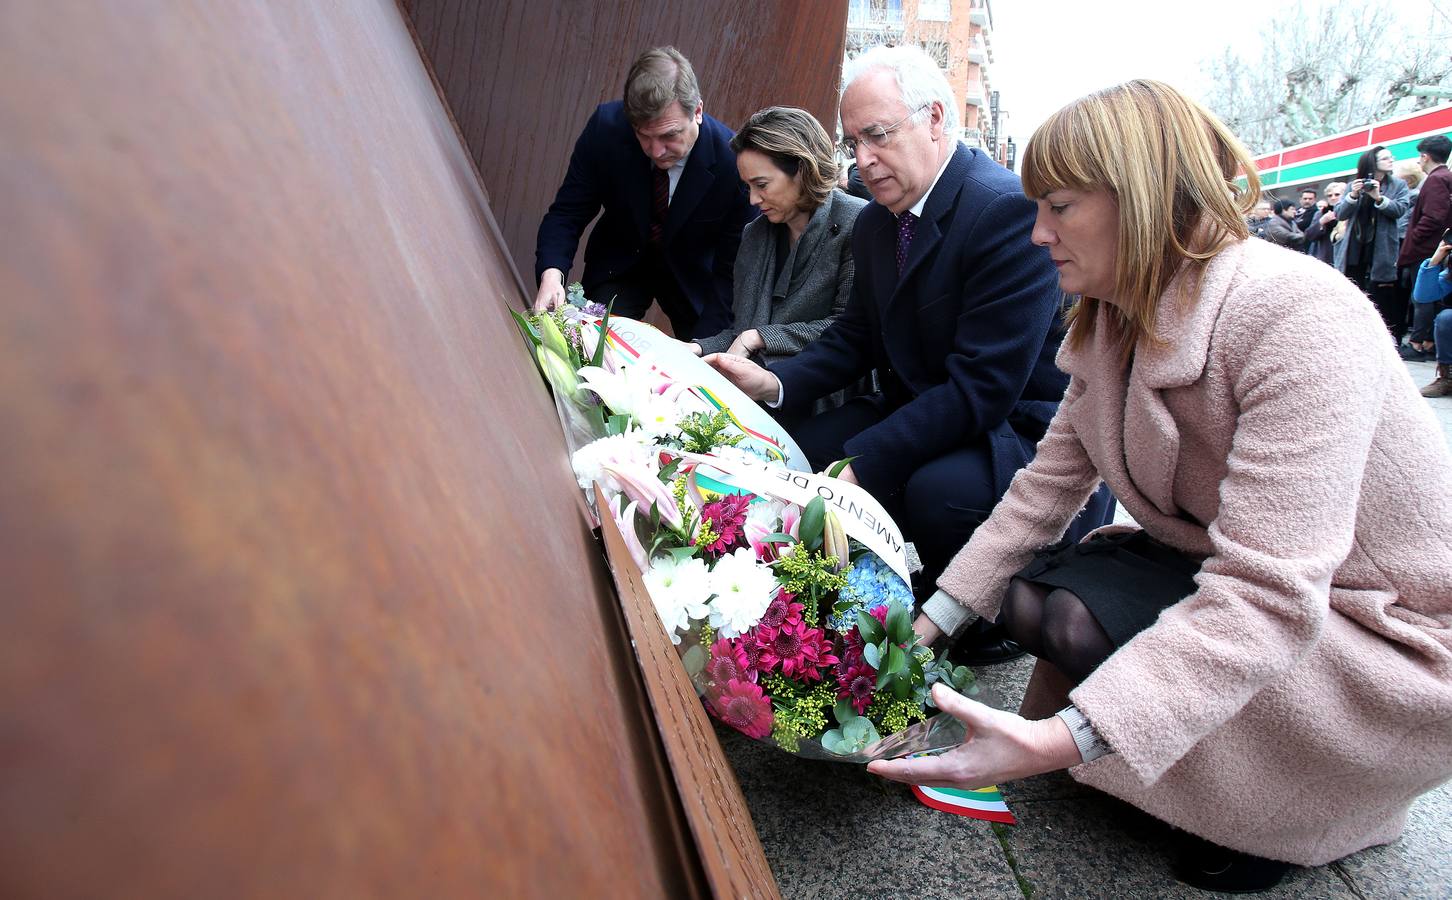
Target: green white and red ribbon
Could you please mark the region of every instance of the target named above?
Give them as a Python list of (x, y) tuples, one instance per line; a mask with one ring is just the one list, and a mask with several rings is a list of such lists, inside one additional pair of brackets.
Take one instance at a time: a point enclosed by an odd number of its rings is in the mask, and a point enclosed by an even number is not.
[(1018, 825), (996, 785), (972, 790), (926, 787), (914, 785), (912, 791), (915, 797), (926, 806), (942, 811), (971, 818), (1013, 825)]

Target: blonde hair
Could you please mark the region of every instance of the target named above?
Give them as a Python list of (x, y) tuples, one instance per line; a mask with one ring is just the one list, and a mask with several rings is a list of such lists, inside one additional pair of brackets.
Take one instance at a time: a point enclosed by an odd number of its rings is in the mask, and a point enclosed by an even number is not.
[(1399, 161), (1395, 165), (1393, 171), (1394, 176), (1401, 178), (1406, 182), (1409, 188), (1417, 188), (1423, 180), (1424, 174), (1417, 159)]
[[(1192, 291), (1209, 260), (1231, 243), (1249, 238), (1246, 217), (1260, 196), (1260, 181), (1249, 153), (1216, 116), (1172, 86), (1149, 80), (1135, 80), (1082, 97), (1055, 113), (1036, 130), (1023, 154), (1022, 185), (1028, 197), (1039, 198), (1054, 190), (1110, 191), (1119, 207), (1114, 303), (1110, 308), (1115, 340), (1126, 360), (1141, 337), (1154, 339), (1154, 322), (1160, 299), (1180, 271), (1187, 268), (1183, 291)], [(1101, 299), (1082, 296), (1069, 311), (1069, 345), (1078, 349), (1092, 337)], [(1245, 188), (1235, 184), (1237, 176), (1247, 179)]]
[(768, 107), (753, 114), (732, 139), (730, 146), (737, 155), (746, 150), (753, 150), (767, 156), (778, 169), (790, 177), (800, 176), (799, 208), (808, 212), (814, 211), (824, 203), (837, 184), (838, 168), (833, 142), (819, 122), (805, 110), (789, 107)]

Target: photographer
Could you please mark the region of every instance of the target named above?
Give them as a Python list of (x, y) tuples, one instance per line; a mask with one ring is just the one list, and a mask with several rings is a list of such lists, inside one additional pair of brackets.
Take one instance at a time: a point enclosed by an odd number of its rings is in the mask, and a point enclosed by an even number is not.
[(1342, 271), (1374, 302), (1396, 345), (1406, 332), (1406, 299), (1397, 289), (1396, 263), (1399, 247), (1397, 223), (1409, 205), (1407, 184), (1391, 174), (1395, 158), (1387, 148), (1376, 145), (1358, 159), (1357, 174), (1336, 210), (1338, 219), (1347, 222)]

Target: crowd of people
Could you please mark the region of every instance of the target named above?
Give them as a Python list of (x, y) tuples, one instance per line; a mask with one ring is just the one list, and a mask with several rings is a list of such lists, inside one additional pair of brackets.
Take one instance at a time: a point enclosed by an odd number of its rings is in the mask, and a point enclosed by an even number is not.
[[(1428, 177), (1415, 204), (1380, 147), (1350, 184), (1263, 206), (1249, 154), (1213, 115), (1169, 85), (1137, 80), (1071, 102), (1037, 130), (1025, 150), (1022, 180), (958, 138), (957, 102), (938, 64), (916, 47), (875, 48), (850, 61), (840, 99), (840, 145), (805, 111), (774, 106), (752, 115), (736, 134), (708, 115), (690, 63), (671, 47), (644, 52), (627, 77), (623, 100), (600, 105), (581, 134), (559, 193), (539, 229), (536, 309), (557, 305), (583, 229), (598, 215), (581, 278), (588, 296), (633, 317), (658, 302), (681, 340), (784, 423), (815, 468), (847, 460), (838, 477), (861, 484), (892, 512), (921, 557), (914, 628), (927, 644), (953, 639), (958, 660), (988, 664), (1027, 650), (1039, 659), (1018, 714), (986, 708), (937, 685), (934, 702), (966, 724), (966, 742), (936, 757), (873, 763), (868, 770), (898, 781), (969, 789), (1058, 769), (1147, 811), (1183, 840), (1176, 877), (1209, 890), (1268, 889), (1294, 865), (1319, 865), (1398, 836), (1413, 798), (1452, 777), (1452, 461), (1438, 424), (1382, 333), (1393, 324), (1398, 268), (1421, 269), (1416, 288), (1452, 292), (1438, 226), (1448, 209), (1427, 187), (1448, 182), (1446, 139), (1419, 145)], [(1110, 525), (1116, 498), (1139, 526)], [(1431, 319), (1439, 354), (1452, 317)], [(1410, 206), (1405, 240), (1396, 240), (1398, 220)]]
[(1313, 256), (1345, 273), (1373, 302), (1404, 360), (1437, 360), (1435, 379), (1421, 390), (1424, 397), (1452, 397), (1452, 300), (1448, 299), (1446, 271), (1447, 245), (1452, 239), (1452, 172), (1447, 168), (1452, 142), (1446, 135), (1432, 135), (1416, 144), (1418, 159), (1397, 161), (1385, 146), (1374, 146), (1359, 157), (1354, 180), (1327, 183), (1319, 200), (1315, 188), (1301, 190), (1298, 203), (1286, 199), (1262, 200), (1253, 210), (1249, 220), (1251, 233), (1266, 240)]

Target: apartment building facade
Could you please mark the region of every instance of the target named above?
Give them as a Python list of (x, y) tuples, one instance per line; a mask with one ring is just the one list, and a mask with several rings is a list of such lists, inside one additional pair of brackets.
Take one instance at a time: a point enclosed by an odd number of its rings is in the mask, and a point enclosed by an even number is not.
[(1006, 138), (1006, 113), (1001, 107), (989, 73), (993, 60), (992, 37), (992, 15), (989, 0), (849, 0), (846, 54), (847, 59), (874, 45), (916, 44), (924, 48), (943, 68), (960, 104), (960, 137), (966, 144), (989, 151), (1000, 163), (1011, 164), (1011, 148)]

